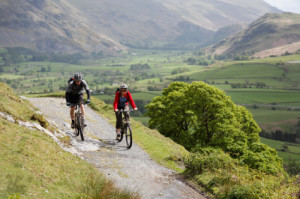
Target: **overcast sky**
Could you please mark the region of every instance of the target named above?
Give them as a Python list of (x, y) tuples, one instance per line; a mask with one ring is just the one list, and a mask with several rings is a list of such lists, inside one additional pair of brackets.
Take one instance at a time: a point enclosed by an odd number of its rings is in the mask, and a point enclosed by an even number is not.
[(300, 15), (300, 0), (263, 0), (266, 2), (275, 7), (276, 7), (281, 10), (286, 11), (297, 13), (299, 13)]

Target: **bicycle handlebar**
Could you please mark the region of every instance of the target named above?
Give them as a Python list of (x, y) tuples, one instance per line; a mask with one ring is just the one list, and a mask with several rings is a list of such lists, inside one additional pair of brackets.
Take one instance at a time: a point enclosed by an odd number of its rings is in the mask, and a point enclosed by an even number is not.
[(135, 109), (131, 109), (128, 111), (123, 110), (125, 109), (120, 109), (122, 110), (117, 111), (122, 113), (127, 112), (133, 112), (134, 110)]

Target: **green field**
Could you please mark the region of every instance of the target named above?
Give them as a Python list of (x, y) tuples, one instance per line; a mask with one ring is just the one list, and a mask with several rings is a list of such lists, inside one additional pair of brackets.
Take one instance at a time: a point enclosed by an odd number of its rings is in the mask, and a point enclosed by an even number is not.
[(295, 160), (299, 161), (300, 159), (300, 144), (286, 143), (288, 147), (288, 150), (284, 152), (283, 149), (283, 145), (285, 142), (278, 141), (262, 138), (261, 137), (261, 142), (277, 150), (279, 157), (281, 157), (282, 158), (284, 162), (288, 162), (290, 160)]

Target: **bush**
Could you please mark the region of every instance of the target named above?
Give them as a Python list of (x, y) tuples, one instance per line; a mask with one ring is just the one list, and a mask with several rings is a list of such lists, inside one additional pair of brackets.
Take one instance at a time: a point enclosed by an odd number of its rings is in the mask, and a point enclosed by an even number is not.
[(277, 152), (275, 149), (271, 148), (264, 144), (257, 142), (258, 143), (253, 143), (251, 144), (249, 149), (241, 158), (245, 164), (246, 163), (250, 168), (255, 169), (256, 169), (272, 174), (276, 174), (283, 171), (282, 163), (282, 159), (277, 156)]
[(186, 167), (186, 173), (193, 175), (197, 175), (208, 169), (211, 171), (214, 171), (218, 169), (228, 169), (230, 170), (234, 168), (237, 161), (231, 158), (229, 154), (224, 153), (224, 151), (220, 149), (217, 149), (209, 147), (207, 148), (203, 148), (199, 149), (194, 153), (190, 153), (190, 155), (184, 158), (184, 163)]

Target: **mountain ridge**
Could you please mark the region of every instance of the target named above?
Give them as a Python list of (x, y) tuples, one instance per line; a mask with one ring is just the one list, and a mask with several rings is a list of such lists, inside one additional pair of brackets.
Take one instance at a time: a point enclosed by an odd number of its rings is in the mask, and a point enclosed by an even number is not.
[[(294, 44), (292, 49), (291, 44), (299, 42), (300, 38), (300, 14), (286, 12), (278, 14), (279, 13), (266, 14), (257, 20), (248, 25), (245, 29), (220, 42), (219, 43), (209, 47), (206, 50), (208, 54), (215, 55), (219, 55), (234, 56), (239, 54), (243, 55), (254, 55), (258, 57), (262, 57), (274, 55), (280, 55), (284, 53), (287, 49), (291, 49), (290, 54), (298, 50), (297, 45)], [(276, 54), (270, 54), (270, 52), (274, 52)], [(279, 47), (286, 46), (286, 48), (281, 48)], [(279, 51), (281, 49), (284, 51)], [(275, 48), (277, 51), (275, 52)]]
[(106, 0), (100, 1), (92, 0), (88, 0), (84, 2), (77, 0), (57, 0), (53, 1), (47, 0), (18, 0), (11, 2), (4, 0), (0, 2), (0, 47), (25, 47), (33, 49), (37, 51), (46, 53), (50, 52), (71, 54), (74, 53), (83, 53), (100, 52), (106, 54), (112, 54), (127, 50), (126, 46), (149, 48), (157, 46), (170, 48), (175, 45), (181, 48), (187, 44), (192, 44), (198, 46), (204, 46), (214, 42), (214, 35), (218, 29), (238, 23), (242, 25), (249, 22), (267, 12), (279, 12), (261, 0), (257, 0), (253, 3), (247, 3), (242, 5), (236, 1), (233, 3), (227, 0), (219, 0), (198, 2), (194, 0), (180, 1), (182, 0), (161, 2), (157, 0), (142, 1), (136, 0), (118, 0), (112, 1)]

